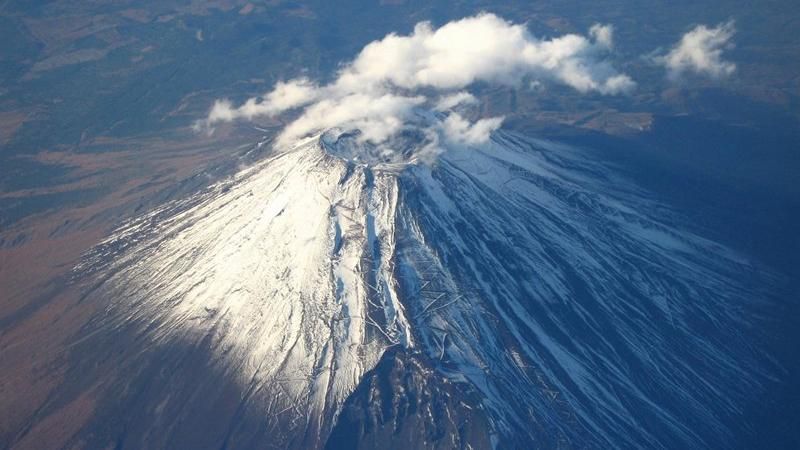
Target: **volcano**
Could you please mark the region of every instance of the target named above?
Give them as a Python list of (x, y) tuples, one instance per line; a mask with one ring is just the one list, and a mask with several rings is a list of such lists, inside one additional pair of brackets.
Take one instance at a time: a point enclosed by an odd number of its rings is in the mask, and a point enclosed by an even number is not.
[(74, 349), (85, 356), (67, 376), (83, 381), (103, 377), (100, 413), (79, 439), (98, 448), (113, 442), (120, 448), (465, 448), (675, 447), (726, 446), (741, 426), (741, 409), (759, 394), (772, 369), (747, 332), (753, 307), (767, 297), (764, 280), (771, 277), (728, 248), (690, 232), (680, 214), (625, 178), (617, 169), (588, 150), (500, 130), (484, 145), (452, 145), (430, 162), (418, 158), (419, 136), (408, 134), (396, 152), (371, 151), (356, 133), (331, 130), (268, 153), (263, 159), (190, 197), (173, 200), (125, 224), (84, 258), (75, 271), (76, 282), (86, 283), (85, 299), (107, 305), (75, 339)]

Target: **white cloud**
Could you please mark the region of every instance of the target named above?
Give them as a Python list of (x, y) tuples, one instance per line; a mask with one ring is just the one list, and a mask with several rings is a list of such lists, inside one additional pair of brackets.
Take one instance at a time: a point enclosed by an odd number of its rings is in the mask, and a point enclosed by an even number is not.
[(209, 126), (219, 122), (228, 122), (240, 119), (251, 120), (260, 116), (274, 116), (287, 110), (308, 104), (315, 100), (320, 93), (318, 87), (314, 85), (306, 78), (300, 78), (286, 82), (278, 82), (272, 91), (261, 97), (250, 98), (245, 103), (238, 107), (234, 107), (232, 103), (226, 99), (216, 101), (212, 107), (205, 121), (199, 125)]
[(466, 89), (476, 82), (516, 86), (545, 82), (565, 84), (580, 92), (597, 92), (601, 94), (618, 94), (630, 91), (635, 85), (631, 78), (615, 70), (605, 57), (612, 46), (612, 26), (595, 24), (589, 31), (589, 37), (569, 34), (546, 40), (534, 38), (524, 25), (511, 23), (491, 14), (481, 14), (445, 24), (437, 30), (428, 22), (419, 23), (410, 35), (391, 34), (364, 47), (354, 60), (343, 66), (335, 80), (328, 85), (318, 86), (305, 78), (278, 83), (273, 91), (236, 107), (226, 100), (217, 101), (201, 126), (207, 128), (221, 122), (277, 115), (290, 109), (303, 108), (298, 117), (285, 128), (277, 140), (277, 145), (287, 145), (299, 138), (333, 127), (362, 130), (360, 139), (384, 146), (398, 133), (421, 116), (417, 113), (420, 109), (441, 111), (445, 114), (425, 116), (436, 122), (427, 126), (444, 137), (446, 141), (473, 144), (484, 142), (502, 122), (502, 118), (483, 119), (473, 123), (451, 111), (478, 102)]
[(362, 139), (375, 143), (383, 143), (398, 132), (412, 115), (414, 108), (424, 103), (426, 99), (421, 96), (408, 97), (385, 93), (379, 95), (371, 94), (355, 93), (340, 97), (325, 98), (307, 107), (301, 115), (284, 129), (279, 139), (279, 145), (289, 145), (298, 139), (322, 130), (334, 127), (352, 128), (360, 130)]
[(481, 119), (473, 123), (469, 122), (460, 115), (456, 113), (451, 113), (443, 122), (442, 128), (445, 136), (449, 141), (458, 143), (474, 145), (486, 142), (489, 138), (491, 133), (500, 127), (503, 121), (503, 117)]
[(611, 25), (595, 24), (589, 29), (589, 34), (598, 44), (610, 49), (613, 47), (613, 28)]
[(483, 14), (448, 23), (436, 30), (427, 22), (419, 23), (410, 36), (389, 35), (366, 46), (354, 61), (340, 75), (337, 87), (348, 90), (364, 85), (371, 86), (387, 82), (405, 89), (428, 87), (443, 89), (461, 89), (477, 81), (517, 85), (524, 77), (529, 76), (553, 79), (582, 91), (596, 90), (605, 93), (619, 93), (622, 86), (608, 87), (605, 82), (610, 78), (618, 75), (601, 57), (611, 40), (611, 27), (597, 25), (593, 27), (596, 36), (607, 41), (597, 42), (575, 34), (569, 34), (549, 40), (538, 40), (529, 33), (524, 25), (510, 23), (492, 14)]
[(666, 67), (668, 72), (668, 76), (672, 79), (678, 79), (686, 73), (693, 73), (707, 76), (713, 78), (720, 78), (731, 75), (736, 69), (736, 65), (722, 58), (723, 51), (733, 45), (731, 41), (735, 31), (734, 23), (731, 21), (710, 29), (707, 25), (699, 25), (682, 36), (681, 40), (665, 55), (656, 57), (656, 62)]
[(478, 100), (470, 93), (464, 91), (460, 91), (455, 93), (444, 96), (437, 101), (435, 108), (438, 111), (446, 111), (464, 105), (473, 105), (478, 103)]

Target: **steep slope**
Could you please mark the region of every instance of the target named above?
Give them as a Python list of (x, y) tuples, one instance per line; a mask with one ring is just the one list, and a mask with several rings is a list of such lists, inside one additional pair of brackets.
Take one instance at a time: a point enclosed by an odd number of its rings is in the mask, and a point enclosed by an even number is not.
[[(181, 433), (202, 432), (198, 447), (319, 448), (325, 445), (344, 407), (350, 430), (359, 430), (358, 443), (379, 442), (355, 422), (355, 410), (384, 407), (367, 399), (375, 383), (404, 379), (415, 388), (398, 383), (380, 391), (407, 404), (410, 393), (435, 391), (441, 417), (428, 417), (428, 424), (472, 416), (483, 430), (418, 435), (412, 445), (433, 447), (445, 435), (461, 446), (541, 447), (698, 446), (730, 440), (743, 404), (758, 393), (769, 366), (750, 344), (748, 308), (767, 297), (765, 275), (725, 248), (682, 230), (679, 217), (581, 150), (502, 132), (481, 148), (451, 147), (432, 164), (413, 164), (413, 135), (407, 142), (411, 151), (390, 155), (365, 153), (354, 136), (332, 131), (282, 151), (191, 198), (177, 200), (123, 226), (76, 269), (77, 281), (93, 280), (86, 300), (107, 302), (106, 312), (76, 338), (76, 352), (113, 348), (122, 335), (142, 349), (113, 357), (120, 368), (103, 387), (108, 410), (129, 409), (150, 418), (144, 425), (101, 416), (79, 438), (99, 447), (113, 441), (124, 448), (185, 446)], [(362, 414), (395, 424), (398, 439), (409, 439), (410, 428), (382, 409)], [(86, 359), (70, 376), (98, 377)], [(206, 427), (211, 404), (226, 422)], [(180, 374), (143, 389), (141, 385), (163, 379), (166, 368)], [(377, 365), (390, 347), (393, 361)]]

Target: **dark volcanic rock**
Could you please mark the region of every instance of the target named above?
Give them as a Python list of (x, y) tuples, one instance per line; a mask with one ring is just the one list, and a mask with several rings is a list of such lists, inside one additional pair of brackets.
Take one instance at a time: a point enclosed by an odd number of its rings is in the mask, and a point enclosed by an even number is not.
[(327, 443), (326, 450), (385, 448), (396, 449), (416, 448), (420, 449), (491, 448), (489, 423), (477, 400), (475, 393), (469, 391), (466, 385), (451, 382), (435, 372), (423, 356), (398, 350), (387, 352), (375, 369), (366, 375), (360, 385), (347, 401)]

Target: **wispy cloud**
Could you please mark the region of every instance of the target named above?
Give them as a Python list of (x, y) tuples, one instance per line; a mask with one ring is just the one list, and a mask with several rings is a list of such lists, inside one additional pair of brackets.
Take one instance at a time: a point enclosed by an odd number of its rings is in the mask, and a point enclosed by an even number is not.
[(428, 22), (419, 23), (410, 35), (390, 34), (365, 46), (355, 59), (343, 66), (334, 81), (326, 85), (318, 85), (304, 78), (278, 83), (272, 91), (237, 106), (226, 100), (217, 100), (206, 119), (198, 123), (199, 127), (212, 127), (217, 123), (241, 119), (249, 120), (262, 116), (274, 116), (293, 109), (300, 109), (298, 117), (284, 129), (277, 140), (277, 146), (288, 145), (298, 139), (332, 127), (361, 130), (360, 140), (384, 146), (418, 117), (420, 110), (437, 111), (435, 124), (427, 126), (444, 140), (469, 144), (484, 142), (502, 123), (501, 117), (470, 121), (452, 111), (477, 102), (468, 89), (476, 82), (515, 86), (522, 86), (544, 82), (563, 84), (583, 93), (618, 94), (632, 90), (636, 85), (630, 77), (617, 71), (606, 57), (613, 47), (613, 27), (606, 25), (594, 25), (587, 35), (569, 34), (550, 39), (539, 39), (530, 34), (525, 25), (511, 23), (492, 14), (480, 14), (435, 28)]
[(613, 47), (613, 27), (610, 25), (594, 24), (589, 30), (590, 35), (598, 44), (606, 47), (610, 49)]
[(666, 54), (656, 56), (655, 61), (666, 68), (669, 78), (677, 80), (689, 73), (701, 75), (716, 79), (731, 75), (736, 70), (736, 65), (723, 59), (723, 52), (733, 46), (732, 38), (735, 33), (735, 28), (733, 20), (711, 28), (705, 25), (699, 25), (682, 36), (679, 42)]
[(473, 105), (478, 102), (474, 95), (464, 91), (460, 91), (455, 93), (443, 96), (436, 102), (435, 109), (438, 111), (447, 111), (463, 105)]

